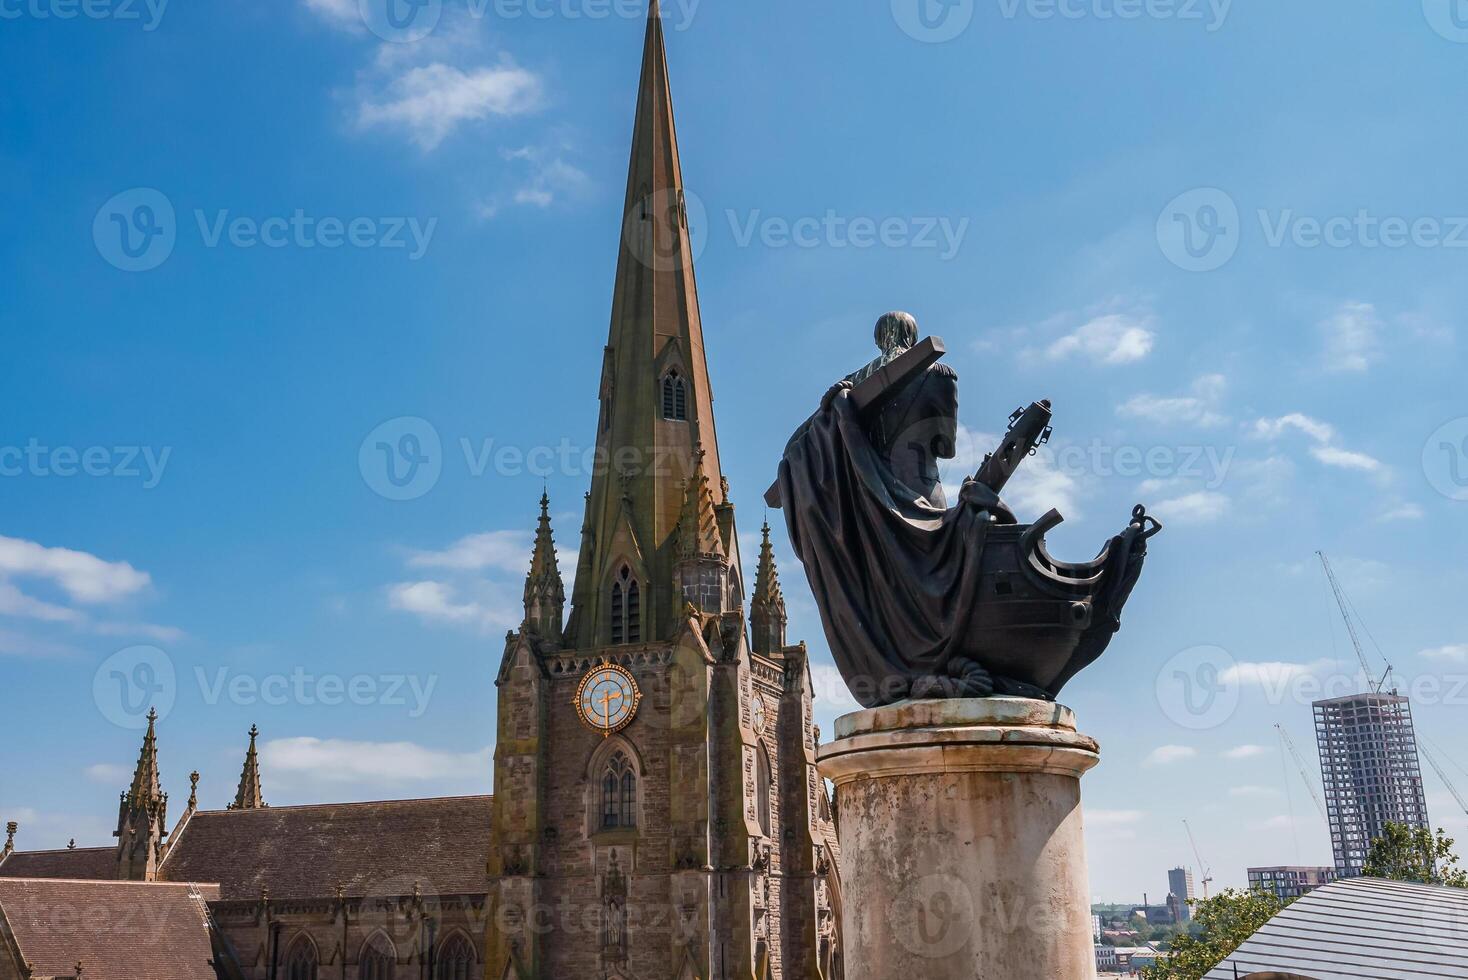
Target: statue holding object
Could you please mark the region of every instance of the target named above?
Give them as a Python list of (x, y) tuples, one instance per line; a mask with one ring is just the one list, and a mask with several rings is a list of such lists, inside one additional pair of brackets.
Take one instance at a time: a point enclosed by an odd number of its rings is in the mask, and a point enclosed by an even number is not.
[(1064, 520), (1053, 508), (1033, 525), (1021, 525), (999, 495), (1015, 470), (1050, 434), (1051, 405), (1045, 400), (1015, 412), (1003, 442), (963, 484), (956, 505), (949, 507), (939, 473), (939, 461), (955, 457), (957, 428), (957, 374), (939, 362), (946, 350), (938, 337), (918, 341), (917, 322), (907, 313), (888, 313), (876, 325), (880, 356), (833, 386), (789, 442), (766, 502), (785, 511), (792, 546), (805, 567), (834, 657), (852, 694), (867, 708), (912, 699), (1009, 696), (1054, 700), (1069, 679), (1100, 656), (1119, 627), (1119, 615), (1142, 569), (1147, 542), (1162, 526), (1138, 505), (1126, 527), (1090, 562), (1066, 563), (1049, 556), (1044, 535)]

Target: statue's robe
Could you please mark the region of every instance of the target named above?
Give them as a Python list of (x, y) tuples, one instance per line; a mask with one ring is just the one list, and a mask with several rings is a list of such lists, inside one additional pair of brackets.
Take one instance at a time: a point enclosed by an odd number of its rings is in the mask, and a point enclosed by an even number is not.
[[(918, 696), (984, 696), (993, 693), (1052, 698), (1066, 679), (1100, 655), (1119, 623), (1116, 616), (1140, 570), (1142, 548), (1133, 528), (1113, 541), (1115, 562), (1108, 559), (1105, 586), (1095, 602), (1096, 615), (1066, 669), (1044, 679), (988, 677), (981, 617), (996, 604), (981, 593), (986, 540), (997, 525), (1015, 525), (1015, 516), (991, 489), (971, 479), (965, 481), (956, 507), (948, 507), (937, 470), (937, 459), (953, 457), (957, 422), (957, 377), (947, 366), (933, 365), (860, 418), (848, 390), (836, 390), (789, 442), (780, 468), (779, 487), (792, 544), (807, 573), (833, 655), (853, 695), (867, 708)], [(985, 678), (981, 690), (956, 680), (977, 673)], [(1071, 602), (1057, 597), (1059, 608), (1069, 609)]]
[[(792, 544), (805, 567), (835, 659), (855, 697), (866, 707), (906, 698), (914, 674), (943, 674), (952, 660), (961, 614), (977, 605), (982, 544), (991, 516), (973, 505), (949, 509), (937, 471), (937, 459), (952, 458), (957, 427), (957, 377), (945, 365), (935, 365), (905, 385), (869, 419), (860, 419), (847, 391), (839, 391), (792, 438), (780, 468), (780, 488)], [(987, 498), (999, 519), (1012, 523), (1013, 517), (991, 492)]]

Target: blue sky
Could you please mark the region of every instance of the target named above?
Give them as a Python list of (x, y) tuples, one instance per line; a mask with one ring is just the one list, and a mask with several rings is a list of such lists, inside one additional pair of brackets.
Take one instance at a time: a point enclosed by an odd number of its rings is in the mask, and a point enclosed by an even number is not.
[[(871, 321), (901, 307), (946, 341), (963, 382), (964, 465), (975, 461), (1016, 404), (1054, 399), (1057, 437), (1012, 488), (1023, 517), (1057, 505), (1069, 519), (1050, 539), (1058, 554), (1087, 558), (1141, 500), (1166, 523), (1117, 643), (1064, 693), (1104, 752), (1085, 784), (1094, 893), (1121, 901), (1165, 893), (1167, 867), (1195, 862), (1181, 824), (1187, 817), (1219, 885), (1242, 885), (1247, 865), (1329, 862), (1328, 837), (1272, 726), (1284, 724), (1315, 768), (1308, 700), (1355, 664), (1312, 552), (1326, 550), (1448, 764), (1468, 764), (1468, 634), (1463, 617), (1468, 414), (1461, 392), (1468, 196), (1462, 177), (1468, 37), (1445, 0), (1397, 3), (973, 0), (918, 10), (915, 0), (687, 2), (665, 8), (685, 173), (700, 241), (699, 281), (725, 460), (746, 539), (756, 535), (778, 448), (829, 382), (869, 358)], [(642, 32), (637, 5), (586, 0), (430, 4), (435, 30), (414, 42), (373, 33), (352, 0), (276, 0), (262, 5), (100, 4), (81, 17), (63, 0), (0, 0), (0, 265), (0, 665), (1, 819), (20, 819), (22, 847), (104, 844), (140, 739), (112, 676), (174, 685), (161, 732), (165, 784), (180, 809), (196, 767), (205, 806), (231, 798), (249, 725), (263, 729), (266, 798), (275, 803), (488, 791), (496, 666), (518, 602), (539, 493), (548, 484), (568, 571), (587, 477), (574, 459), (592, 440)], [(436, 434), (437, 478), (406, 501), (376, 493), (370, 432)], [(777, 531), (794, 636), (817, 650), (826, 727), (843, 704), (804, 580)], [(1433, 822), (1468, 835), (1468, 819), (1429, 773)], [(1183, 703), (1178, 674), (1220, 685), (1207, 707)]]

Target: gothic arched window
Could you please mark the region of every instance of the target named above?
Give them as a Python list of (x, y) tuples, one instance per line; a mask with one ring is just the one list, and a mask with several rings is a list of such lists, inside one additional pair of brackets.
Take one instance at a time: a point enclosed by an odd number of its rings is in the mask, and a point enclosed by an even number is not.
[(684, 421), (688, 420), (687, 407), (687, 385), (677, 370), (671, 370), (662, 380), (662, 410), (663, 418), (669, 420)]
[(771, 810), (772, 773), (768, 754), (762, 743), (757, 749), (756, 798), (756, 813), (761, 832), (767, 837), (771, 836), (772, 817)]
[(440, 945), (437, 959), (436, 980), (471, 980), (476, 959), (474, 950), (471, 944), (464, 936), (455, 934)]
[(318, 957), (315, 945), (307, 936), (301, 935), (292, 945), (287, 956), (285, 973), (287, 980), (318, 980)]
[(636, 828), (637, 778), (631, 762), (623, 752), (618, 751), (609, 760), (602, 776), (601, 787), (600, 830), (632, 828)]
[(640, 588), (629, 567), (624, 564), (613, 583), (611, 593), (611, 644), (637, 643), (641, 641), (640, 616)]
[(396, 954), (391, 942), (383, 933), (376, 933), (365, 942), (359, 957), (359, 969), (358, 973), (360, 980), (393, 980), (396, 963)]

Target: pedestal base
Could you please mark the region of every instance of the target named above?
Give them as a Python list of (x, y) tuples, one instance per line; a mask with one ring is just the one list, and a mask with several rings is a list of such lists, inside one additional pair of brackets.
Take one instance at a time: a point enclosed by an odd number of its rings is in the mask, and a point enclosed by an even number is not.
[(841, 845), (842, 939), (847, 980), (1094, 980), (1095, 966), (1079, 785), (1080, 776), (1099, 762), (1097, 742), (1077, 732), (1073, 713), (1064, 706), (1022, 698), (909, 702), (849, 714), (837, 720), (837, 740), (819, 748), (820, 772), (835, 783)]

